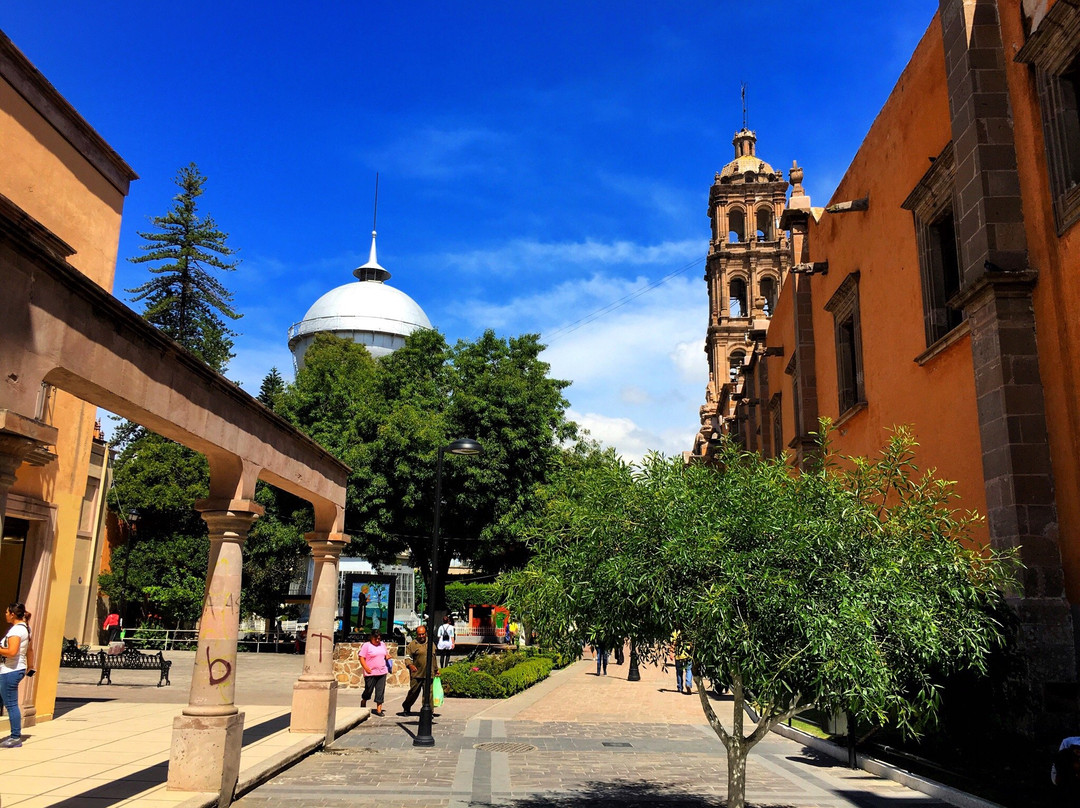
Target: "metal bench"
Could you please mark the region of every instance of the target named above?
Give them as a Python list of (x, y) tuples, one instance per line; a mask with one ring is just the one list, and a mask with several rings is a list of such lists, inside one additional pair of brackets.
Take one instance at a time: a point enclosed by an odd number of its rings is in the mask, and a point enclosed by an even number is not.
[(112, 684), (111, 671), (115, 669), (130, 670), (156, 670), (161, 674), (157, 686), (170, 685), (169, 672), (172, 662), (164, 659), (162, 652), (147, 654), (131, 648), (125, 648), (122, 652), (115, 654), (108, 654), (103, 651), (92, 653), (84, 648), (80, 649), (74, 641), (65, 640), (62, 648), (61, 667), (82, 668), (93, 668), (101, 670), (101, 677), (97, 685)]
[(98, 684), (106, 683), (112, 685), (111, 674), (112, 669), (137, 670), (157, 670), (161, 674), (157, 686), (170, 685), (169, 671), (173, 661), (165, 660), (161, 651), (154, 654), (147, 654), (131, 649), (125, 649), (122, 653), (110, 655), (103, 652), (99, 652), (102, 675)]

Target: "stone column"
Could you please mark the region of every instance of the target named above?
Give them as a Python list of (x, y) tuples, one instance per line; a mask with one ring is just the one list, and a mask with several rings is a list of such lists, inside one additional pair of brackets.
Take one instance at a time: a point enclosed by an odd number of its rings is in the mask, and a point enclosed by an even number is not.
[(203, 609), (188, 705), (174, 720), (168, 778), (169, 790), (218, 792), (225, 804), (231, 799), (239, 771), (244, 716), (234, 703), (237, 647), (242, 571), (242, 546), (252, 523), (263, 511), (263, 507), (250, 500), (202, 500), (195, 505), (208, 525), (211, 542)]
[(314, 532), (305, 535), (311, 549), (314, 563), (310, 613), (302, 674), (294, 686), (290, 731), (300, 733), (323, 733), (328, 744), (333, 741), (336, 713), (337, 683), (333, 673), (334, 628), (338, 607), (338, 571), (341, 552), (350, 539), (342, 533)]
[(996, 548), (1019, 548), (1024, 567), (1022, 593), (1012, 601), (1020, 620), (1020, 643), (1028, 662), (1028, 679), (1038, 703), (1026, 729), (1060, 736), (1071, 732), (1078, 713), (1077, 664), (1071, 615), (1064, 593), (1057, 518), (1032, 297), (1038, 274), (1028, 261), (1006, 68), (997, 4), (991, 0), (939, 0), (956, 168), (954, 207), (963, 281), (961, 291), (950, 304), (964, 308), (970, 327), (990, 540)]

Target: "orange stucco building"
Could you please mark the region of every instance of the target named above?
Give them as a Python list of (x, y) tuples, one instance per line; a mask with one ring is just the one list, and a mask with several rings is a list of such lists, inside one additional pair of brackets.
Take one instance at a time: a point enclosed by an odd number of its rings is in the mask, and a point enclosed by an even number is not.
[[(788, 452), (797, 465), (811, 451), (819, 417), (829, 417), (835, 426), (834, 445), (843, 454), (874, 454), (895, 425), (911, 425), (920, 444), (918, 462), (957, 482), (963, 505), (987, 516), (976, 538), (999, 547), (1019, 547), (1025, 566), (1022, 595), (1014, 600), (1045, 729), (1071, 722), (1078, 713), (1076, 626), (1080, 626), (1080, 109), (1080, 0), (941, 0), (940, 7), (826, 207), (814, 208), (802, 188), (803, 169), (790, 170), (791, 193), (779, 223), (791, 250), (778, 298), (763, 322), (746, 315), (741, 321), (744, 344), (731, 360), (732, 374), (716, 372), (709, 389), (693, 454), (707, 455), (710, 438), (726, 433), (768, 456)], [(725, 333), (739, 322), (734, 310), (720, 307)], [(714, 222), (711, 255), (727, 250)]]

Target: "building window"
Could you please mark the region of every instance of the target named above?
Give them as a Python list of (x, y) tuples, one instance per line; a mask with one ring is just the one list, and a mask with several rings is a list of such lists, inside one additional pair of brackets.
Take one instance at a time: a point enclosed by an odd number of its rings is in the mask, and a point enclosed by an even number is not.
[(1029, 63), (1035, 68), (1042, 118), (1053, 207), (1059, 236), (1080, 218), (1080, 8), (1070, 2), (1058, 2), (1053, 5), (1016, 56), (1017, 61)]
[(770, 400), (770, 411), (773, 449), (772, 454), (773, 457), (778, 457), (782, 455), (785, 447), (782, 434), (782, 402), (780, 393), (775, 393)]
[(862, 356), (861, 333), (858, 292), (859, 271), (849, 274), (826, 305), (825, 309), (833, 314), (837, 365), (837, 378), (839, 418), (857, 405), (865, 403)]
[(952, 142), (934, 160), (930, 168), (901, 206), (913, 212), (919, 254), (926, 346), (931, 346), (963, 322), (964, 315), (961, 310), (950, 307), (949, 302), (960, 290), (962, 278), (953, 209), (953, 191), (955, 183), (955, 166)]
[(793, 421), (795, 434), (793, 441), (802, 435), (803, 428), (799, 380), (798, 365), (797, 358), (798, 354), (794, 352), (784, 372), (791, 377), (791, 395), (793, 415)]

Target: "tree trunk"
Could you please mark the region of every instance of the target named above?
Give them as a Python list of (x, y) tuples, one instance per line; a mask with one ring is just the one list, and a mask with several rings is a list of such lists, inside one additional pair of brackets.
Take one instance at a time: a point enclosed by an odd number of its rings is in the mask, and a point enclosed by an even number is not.
[(728, 789), (727, 808), (745, 808), (746, 768), (747, 748), (733, 737), (732, 742), (727, 751)]

